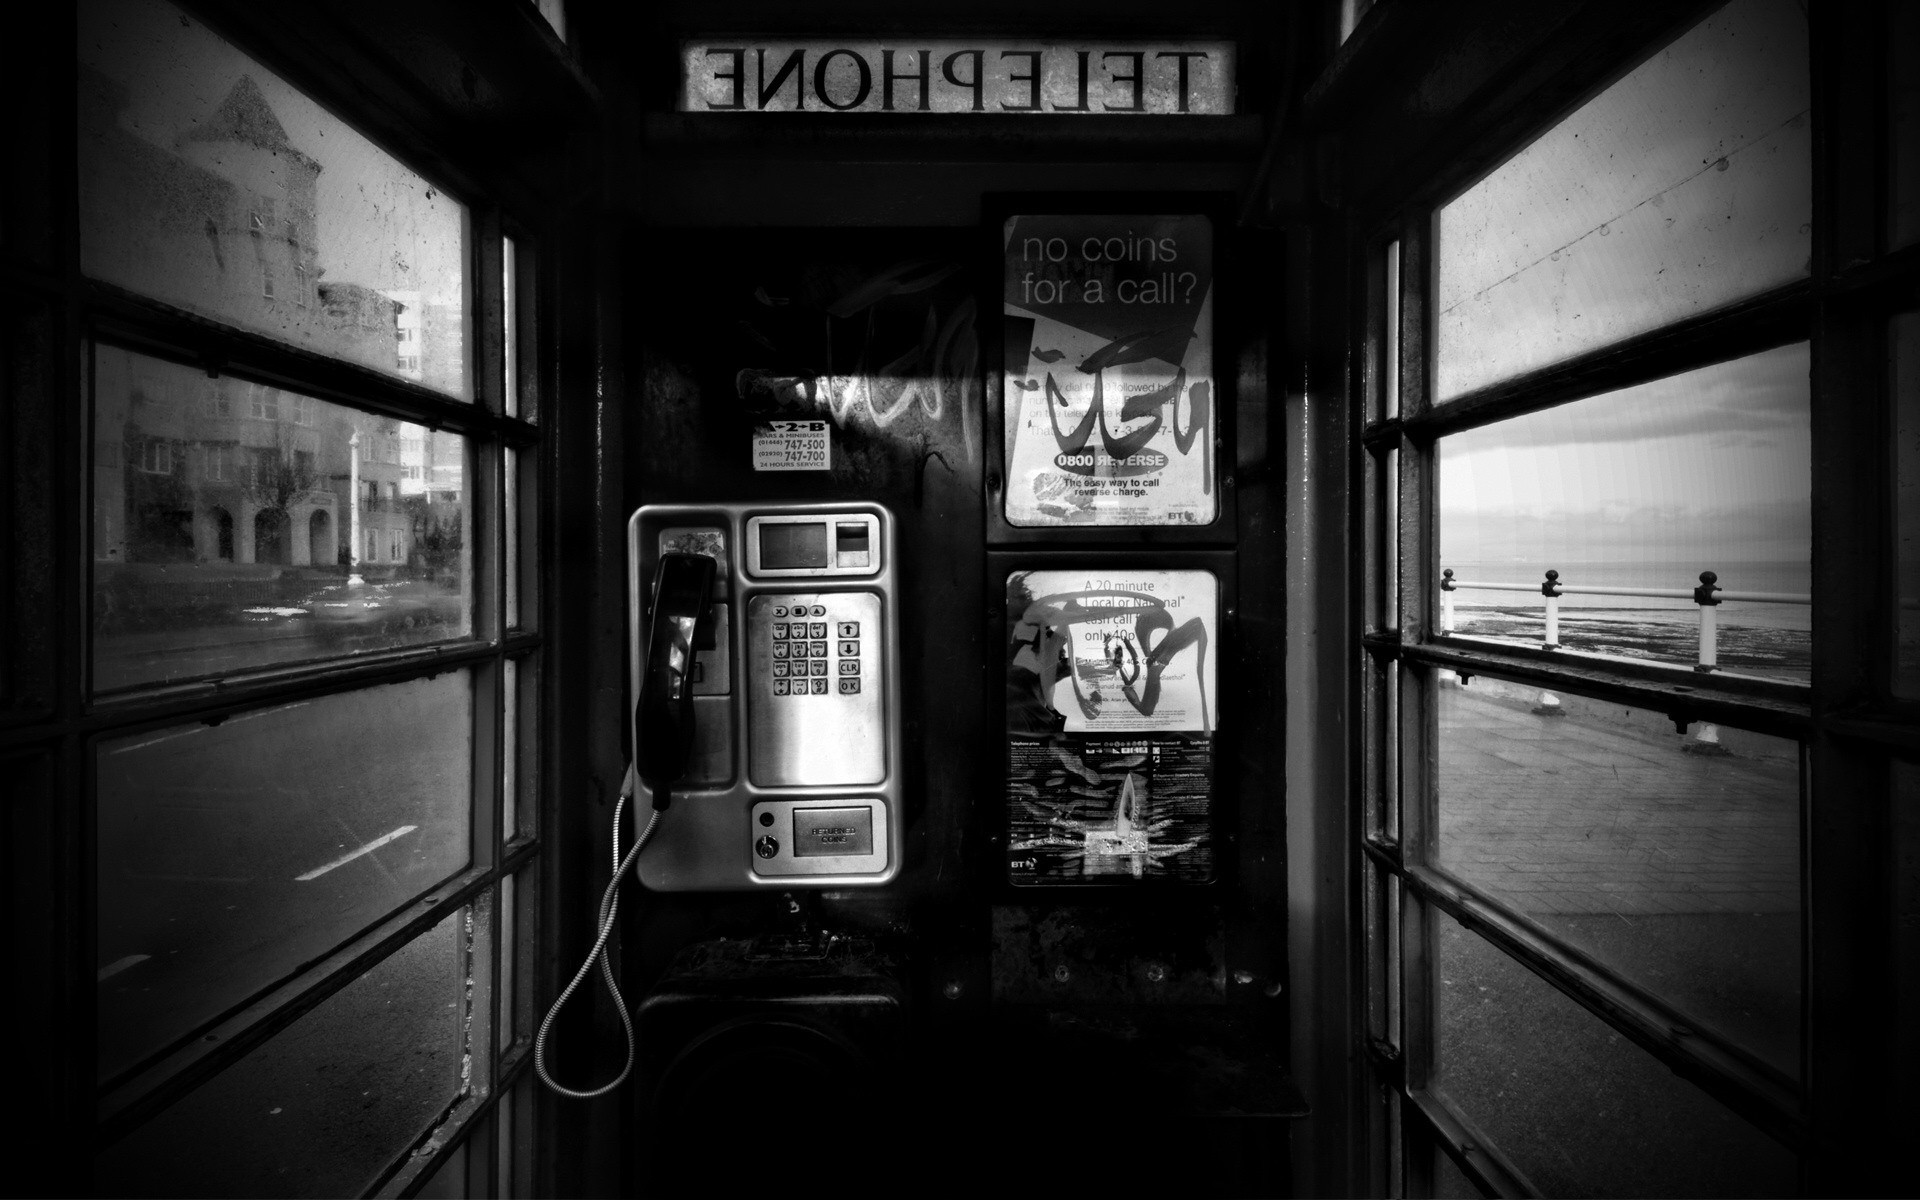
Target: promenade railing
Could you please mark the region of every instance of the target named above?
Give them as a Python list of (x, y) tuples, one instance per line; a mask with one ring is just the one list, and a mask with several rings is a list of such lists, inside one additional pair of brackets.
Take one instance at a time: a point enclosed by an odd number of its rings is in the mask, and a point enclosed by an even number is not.
[(1558, 570), (1546, 569), (1543, 582), (1539, 584), (1458, 580), (1450, 568), (1442, 570), (1440, 633), (1449, 635), (1455, 631), (1454, 596), (1460, 590), (1536, 593), (1543, 597), (1545, 622), (1541, 647), (1550, 650), (1559, 648), (1559, 603), (1562, 596), (1584, 595), (1693, 600), (1699, 611), (1699, 635), (1696, 671), (1711, 672), (1718, 669), (1717, 609), (1723, 602), (1730, 601), (1810, 606), (1810, 594), (1722, 589), (1716, 571), (1701, 571), (1698, 586), (1687, 588), (1625, 587), (1561, 583)]

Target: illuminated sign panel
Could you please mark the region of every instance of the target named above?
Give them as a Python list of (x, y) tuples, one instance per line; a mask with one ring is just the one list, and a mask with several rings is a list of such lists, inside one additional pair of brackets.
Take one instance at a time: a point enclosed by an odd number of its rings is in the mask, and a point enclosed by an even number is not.
[(911, 43), (807, 40), (774, 42), (700, 41), (683, 44), (680, 112), (1028, 113), (1229, 115), (1234, 111), (1234, 53), (1229, 41), (1070, 43), (1051, 41), (931, 41)]

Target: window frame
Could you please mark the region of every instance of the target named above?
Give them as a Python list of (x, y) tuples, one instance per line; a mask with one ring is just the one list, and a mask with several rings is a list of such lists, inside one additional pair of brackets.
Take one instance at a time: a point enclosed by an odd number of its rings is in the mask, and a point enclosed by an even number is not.
[[(1353, 831), (1355, 1026), (1363, 1047), (1368, 1155), (1366, 1173), (1381, 1194), (1430, 1194), (1431, 1153), (1442, 1154), (1490, 1195), (1526, 1195), (1524, 1176), (1463, 1114), (1427, 1086), (1433, 1051), (1432, 911), (1450, 916), (1801, 1157), (1801, 1189), (1863, 1187), (1892, 1161), (1874, 1131), (1889, 1131), (1896, 1080), (1882, 1067), (1871, 1022), (1839, 1017), (1882, 977), (1859, 931), (1884, 932), (1891, 882), (1874, 840), (1885, 824), (1890, 760), (1915, 754), (1920, 705), (1893, 697), (1888, 663), (1893, 627), (1884, 580), (1892, 471), (1844, 465), (1887, 458), (1875, 440), (1892, 422), (1881, 341), (1889, 314), (1915, 305), (1920, 252), (1879, 250), (1875, 179), (1883, 159), (1873, 0), (1810, 13), (1814, 182), (1814, 256), (1807, 278), (1432, 404), (1434, 249), (1439, 208), (1702, 19), (1708, 8), (1623, 55), (1575, 96), (1519, 127), (1507, 116), (1480, 117), (1467, 154), (1349, 226), (1355, 363), (1351, 386), (1352, 624), (1358, 638)], [(1814, 676), (1808, 685), (1622, 664), (1564, 652), (1504, 647), (1439, 633), (1436, 449), (1443, 436), (1802, 340), (1811, 343), (1810, 418), (1813, 426)], [(1428, 864), (1435, 834), (1436, 670), (1477, 673), (1796, 739), (1801, 745), (1801, 1077), (1788, 1081), (1615, 971)], [(1399, 250), (1398, 295), (1387, 295), (1390, 248)]]
[[(504, 880), (527, 875), (546, 856), (539, 823), (552, 728), (546, 694), (546, 590), (536, 584), (547, 563), (547, 544), (537, 516), (553, 480), (553, 438), (534, 421), (505, 414), (502, 341), (499, 257), (505, 228), (516, 245), (516, 383), (525, 412), (551, 404), (550, 352), (534, 340), (551, 335), (537, 316), (549, 299), (539, 222), (518, 220), (505, 206), (526, 200), (499, 192), (424, 149), (428, 137), (397, 124), (233, 23), (216, 3), (181, 4), (195, 19), (467, 205), (466, 287), (470, 326), (465, 343), (473, 400), (459, 401), (370, 367), (298, 349), (229, 323), (188, 313), (72, 271), (63, 283), (75, 319), (66, 328), (67, 360), (83, 364), (66, 382), (79, 396), (61, 426), (65, 457), (95, 453), (91, 358), (94, 346), (110, 346), (250, 382), (248, 414), (266, 388), (286, 388), (364, 413), (397, 418), (465, 437), (471, 536), (471, 633), (460, 641), (258, 668), (180, 685), (151, 684), (96, 693), (91, 670), (92, 523), (94, 462), (59, 487), (64, 533), (54, 542), (67, 593), (82, 600), (62, 624), (77, 652), (63, 655), (59, 675), (57, 763), (85, 800), (75, 855), (91, 862), (96, 746), (130, 732), (225, 717), (296, 698), (341, 695), (461, 669), (473, 672), (472, 782), (468, 865), (418, 899), (341, 942), (330, 953), (261, 990), (104, 1086), (94, 1085), (92, 1025), (74, 1031), (81, 1042), (66, 1070), (74, 1120), (89, 1123), (95, 1146), (108, 1145), (236, 1062), (449, 915), (482, 903), (493, 906), (486, 981), (475, 980), (487, 1010), (476, 1015), (468, 1046), (476, 1066), (460, 1101), (395, 1157), (375, 1189), (386, 1194), (413, 1190), (453, 1155), (467, 1153), (505, 1095), (526, 1107), (530, 1040), (500, 1026), (503, 998), (527, 985), (499, 975), (509, 957), (499, 913)], [(97, 902), (91, 868), (77, 877), (69, 994), (90, 997)], [(520, 618), (510, 630), (503, 623), (505, 523), (516, 528), (520, 563)], [(542, 972), (537, 921), (514, 922), (511, 960), (525, 974)], [(533, 771), (502, 758), (508, 704), (521, 742), (536, 748)], [(509, 446), (518, 465), (520, 506), (508, 513), (501, 471)], [(45, 738), (45, 728), (8, 728), (0, 751)], [(55, 171), (55, 201), (76, 210), (74, 184)], [(67, 90), (52, 112), (71, 112), (72, 68), (54, 73)], [(79, 230), (68, 219), (62, 257), (77, 262)], [(518, 830), (502, 828), (509, 787), (522, 818)], [(523, 665), (512, 695), (504, 691), (508, 663)], [(520, 1122), (522, 1143), (531, 1135), (531, 1119)]]

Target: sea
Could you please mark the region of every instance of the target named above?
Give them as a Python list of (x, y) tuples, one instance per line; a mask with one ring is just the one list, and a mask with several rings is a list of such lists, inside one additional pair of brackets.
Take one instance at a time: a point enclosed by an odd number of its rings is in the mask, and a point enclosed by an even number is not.
[[(1558, 571), (1560, 585), (1693, 589), (1703, 570), (1714, 570), (1720, 589), (1805, 595), (1810, 591), (1811, 567), (1806, 561), (1698, 562), (1555, 562), (1442, 561), (1459, 580), (1513, 584), (1513, 590), (1462, 589), (1454, 593), (1455, 633), (1538, 645), (1544, 632), (1544, 598), (1539, 590), (1548, 566)], [(1564, 649), (1689, 666), (1698, 661), (1698, 606), (1689, 598), (1565, 595), (1560, 598), (1560, 643)], [(1731, 672), (1805, 682), (1811, 669), (1811, 606), (1729, 599), (1717, 607), (1718, 667)]]

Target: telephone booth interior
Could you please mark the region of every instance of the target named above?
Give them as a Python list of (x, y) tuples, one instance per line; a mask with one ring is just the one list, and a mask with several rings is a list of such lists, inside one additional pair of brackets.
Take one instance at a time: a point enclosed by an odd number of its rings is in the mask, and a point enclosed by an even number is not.
[(1895, 0), (1551, 0), (979, 4), (358, 0), (74, 0), (45, 34), (0, 46), (20, 183), (0, 198), (1, 613), (0, 753), (15, 778), (12, 1015), (25, 1031), (26, 1144), (92, 1146), (84, 1168), (43, 1153), (29, 1179), (107, 1194), (666, 1195), (748, 1186), (1269, 1195), (1898, 1192), (1913, 1065), (1920, 726), (1920, 217), (1920, 28)]

